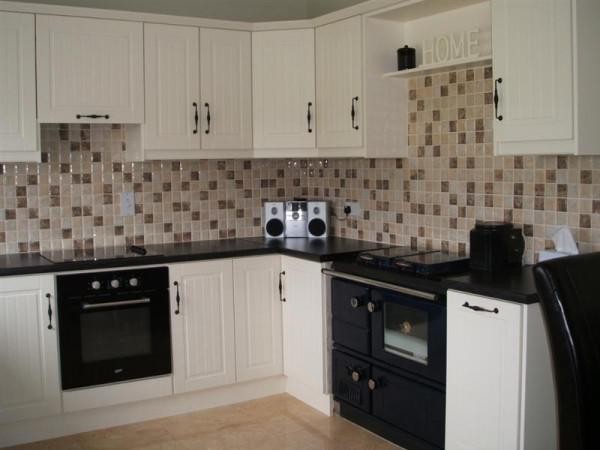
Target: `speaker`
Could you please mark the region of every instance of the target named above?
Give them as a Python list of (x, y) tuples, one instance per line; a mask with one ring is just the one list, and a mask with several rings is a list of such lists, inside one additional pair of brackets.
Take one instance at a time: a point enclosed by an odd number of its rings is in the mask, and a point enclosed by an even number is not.
[(284, 226), (285, 215), (284, 202), (264, 202), (264, 230), (266, 238), (283, 238), (285, 233), (285, 224)]
[(328, 202), (316, 201), (314, 202), (308, 202), (308, 219), (307, 223), (308, 237), (313, 237), (323, 238), (327, 237), (329, 229), (329, 209)]

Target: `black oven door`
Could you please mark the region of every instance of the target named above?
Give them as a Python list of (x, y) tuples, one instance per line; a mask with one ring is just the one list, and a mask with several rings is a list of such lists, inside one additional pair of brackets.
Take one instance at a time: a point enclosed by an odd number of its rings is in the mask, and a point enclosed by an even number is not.
[(102, 298), (73, 297), (59, 300), (61, 369), (62, 373), (62, 386), (64, 390), (161, 375), (171, 373), (171, 346), (168, 289), (160, 290), (141, 291)]
[(371, 302), (368, 306), (371, 313), (371, 329), (372, 333), (371, 348), (371, 355), (394, 366), (445, 384), (446, 370), (446, 305), (399, 293), (374, 288), (371, 292)]

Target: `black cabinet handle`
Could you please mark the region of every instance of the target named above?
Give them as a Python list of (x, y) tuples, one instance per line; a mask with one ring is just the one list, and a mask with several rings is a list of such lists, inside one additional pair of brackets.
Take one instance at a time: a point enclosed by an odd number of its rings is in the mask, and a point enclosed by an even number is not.
[(495, 112), (495, 118), (500, 121), (504, 120), (503, 119), (503, 116), (498, 114), (498, 105), (499, 101), (498, 88), (498, 84), (502, 84), (503, 80), (502, 78), (499, 78), (494, 81), (494, 97), (493, 97)]
[(176, 314), (174, 315), (179, 315), (180, 313), (180, 304), (181, 300), (179, 290), (179, 284), (176, 280), (173, 284), (176, 288), (176, 301), (177, 307), (174, 313)]
[(207, 123), (207, 129), (205, 130), (205, 134), (209, 134), (210, 133), (211, 125), (211, 120), (210, 107), (209, 103), (205, 103), (204, 105), (207, 109), (206, 119)]
[(279, 274), (279, 284), (278, 284), (280, 300), (282, 302), (286, 302), (286, 298), (284, 297), (283, 296), (283, 282), (282, 278), (285, 274), (285, 271), (281, 271)]
[(48, 330), (52, 330), (53, 328), (52, 321), (52, 317), (53, 313), (51, 303), (51, 294), (47, 292), (46, 297), (48, 301), (48, 307), (47, 314), (48, 312), (49, 323), (47, 327)]
[(352, 128), (358, 131), (359, 127), (358, 125), (356, 125), (356, 121), (357, 109), (355, 105), (359, 100), (358, 96), (352, 98), (351, 112)]
[(478, 312), (487, 312), (496, 314), (500, 313), (498, 308), (494, 308), (493, 310), (480, 307), (475, 305), (471, 305), (467, 302), (465, 302), (462, 306)]
[(108, 120), (111, 117), (107, 114), (105, 115), (91, 114), (87, 115), (83, 114), (77, 114), (76, 117), (77, 119), (86, 118), (96, 119), (103, 118)]
[(312, 116), (311, 112), (312, 102), (308, 102), (307, 113), (308, 131), (310, 134), (313, 131), (311, 126)]
[(195, 129), (193, 130), (193, 134), (197, 134), (198, 132), (199, 115), (198, 112), (198, 104), (195, 102), (193, 102), (194, 114)]

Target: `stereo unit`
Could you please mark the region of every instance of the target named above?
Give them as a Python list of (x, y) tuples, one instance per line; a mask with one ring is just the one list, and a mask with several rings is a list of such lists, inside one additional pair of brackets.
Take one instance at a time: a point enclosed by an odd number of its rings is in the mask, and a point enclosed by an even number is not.
[(285, 210), (283, 202), (264, 202), (264, 224), (265, 222), (264, 230), (266, 238), (283, 238), (285, 235)]
[(285, 224), (285, 237), (307, 237), (307, 201), (286, 201)]
[(328, 236), (329, 226), (329, 212), (328, 203), (323, 201), (308, 201), (308, 220), (307, 225), (308, 237), (317, 238), (324, 238)]

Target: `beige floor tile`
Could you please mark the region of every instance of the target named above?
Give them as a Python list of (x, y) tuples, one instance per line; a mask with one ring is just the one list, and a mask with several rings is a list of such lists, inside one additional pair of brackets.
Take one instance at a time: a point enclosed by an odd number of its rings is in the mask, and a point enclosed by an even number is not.
[(101, 430), (15, 447), (14, 450), (392, 450), (400, 448), (340, 417), (327, 417), (289, 395), (278, 395), (235, 405)]

